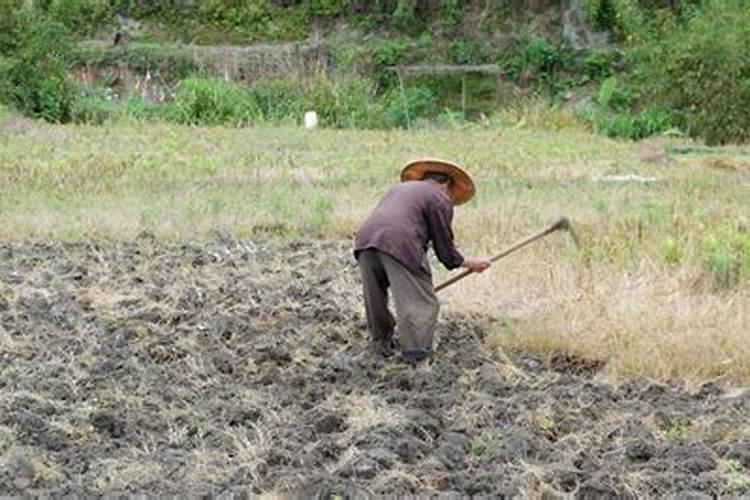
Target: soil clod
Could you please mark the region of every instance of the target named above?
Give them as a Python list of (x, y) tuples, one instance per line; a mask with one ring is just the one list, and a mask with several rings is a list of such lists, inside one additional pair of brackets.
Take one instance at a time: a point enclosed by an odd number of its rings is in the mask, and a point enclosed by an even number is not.
[(636, 378), (615, 387), (599, 376), (604, 363), (563, 353), (547, 358), (519, 352), (495, 359), (485, 347), (486, 323), (448, 310), (442, 313), (437, 333), (440, 340), (428, 372), (417, 370), (400, 360), (397, 350), (388, 360), (372, 350), (364, 324), (358, 276), (348, 244), (298, 242), (286, 246), (234, 241), (226, 234), (204, 243), (165, 244), (146, 234), (134, 242), (101, 244), (0, 243), (0, 495), (97, 496), (124, 494), (242, 498), (265, 494), (296, 497), (339, 498), (426, 496), (440, 498), (490, 497), (667, 498), (750, 496), (750, 394), (710, 383), (690, 392), (681, 386)]

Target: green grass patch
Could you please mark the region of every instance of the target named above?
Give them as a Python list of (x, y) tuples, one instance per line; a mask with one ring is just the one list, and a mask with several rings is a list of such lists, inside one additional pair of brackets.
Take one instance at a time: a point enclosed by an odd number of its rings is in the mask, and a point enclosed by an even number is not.
[(469, 455), (473, 460), (486, 462), (495, 460), (501, 458), (502, 446), (505, 440), (505, 436), (501, 432), (493, 430), (486, 430), (472, 439)]
[[(40, 127), (40, 133), (55, 139), (29, 142), (22, 135), (6, 142), (0, 154), (3, 201), (9, 217), (15, 217), (34, 199), (40, 212), (48, 210), (38, 193), (49, 193), (59, 200), (87, 200), (87, 206), (114, 202), (125, 191), (140, 199), (139, 206), (157, 210), (149, 200), (170, 197), (182, 198), (188, 192), (197, 205), (204, 203), (208, 210), (206, 223), (244, 209), (255, 215), (240, 226), (261, 218), (260, 225), (282, 225), (295, 231), (309, 230), (324, 237), (350, 232), (376, 198), (396, 177), (400, 166), (413, 156), (432, 154), (465, 162), (478, 177), (478, 196), (458, 213), (465, 218), (458, 231), (476, 247), (489, 250), (497, 242), (500, 219), (512, 219), (517, 232), (534, 229), (545, 222), (547, 212), (572, 214), (589, 244), (583, 250), (585, 258), (626, 269), (647, 257), (670, 266), (696, 265), (726, 286), (740, 284), (750, 272), (750, 242), (742, 218), (746, 187), (731, 180), (734, 174), (697, 169), (685, 178), (684, 169), (664, 169), (658, 174), (675, 177), (674, 183), (598, 182), (599, 176), (629, 171), (650, 175), (647, 165), (628, 164), (628, 146), (574, 130), (562, 132), (469, 125), (410, 132), (331, 130), (304, 131), (301, 127), (193, 128), (137, 123), (99, 127)], [(177, 102), (191, 123), (219, 123), (233, 115), (237, 122), (263, 115), (263, 111), (246, 107), (238, 89), (227, 82), (196, 81)], [(5, 227), (5, 238), (25, 237), (23, 226)], [(129, 114), (158, 113), (134, 102)], [(178, 216), (170, 230), (181, 231)], [(159, 215), (149, 215), (143, 220), (158, 221)]]
[(721, 477), (724, 483), (725, 491), (729, 493), (737, 491), (746, 492), (750, 489), (750, 474), (744, 466), (738, 460), (730, 459), (721, 459), (718, 463), (718, 469)]

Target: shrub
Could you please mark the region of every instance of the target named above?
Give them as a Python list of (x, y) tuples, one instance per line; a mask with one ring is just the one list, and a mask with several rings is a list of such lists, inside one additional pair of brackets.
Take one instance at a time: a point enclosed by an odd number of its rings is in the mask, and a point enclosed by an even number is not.
[(23, 9), (21, 0), (4, 0), (0, 2), (0, 54), (9, 54), (18, 49), (23, 32), (27, 29), (29, 21), (26, 10)]
[(636, 140), (659, 134), (674, 128), (675, 121), (673, 113), (656, 108), (646, 108), (639, 111), (633, 111), (635, 97), (632, 89), (619, 85), (616, 77), (609, 77), (602, 82), (594, 102), (580, 114), (580, 118), (590, 124), (595, 132), (603, 133), (611, 137), (626, 138)]
[(485, 59), (485, 55), (483, 49), (476, 41), (467, 39), (459, 39), (451, 42), (448, 52), (448, 58), (452, 63), (461, 64), (468, 64), (474, 62), (480, 62)]
[(419, 118), (424, 117), (433, 111), (435, 100), (433, 94), (428, 88), (422, 87), (408, 87), (402, 90), (400, 89), (393, 89), (386, 94), (383, 99), (384, 103), (383, 117), (385, 125), (389, 127), (406, 127), (410, 126), (412, 122)]
[(592, 126), (595, 132), (603, 133), (611, 137), (622, 138), (637, 140), (663, 133), (674, 128), (671, 114), (662, 110), (647, 109), (637, 113), (627, 111), (617, 112), (612, 112), (605, 110), (596, 109), (581, 117)]
[(298, 82), (284, 79), (268, 79), (255, 82), (249, 90), (249, 96), (260, 120), (275, 122), (282, 121), (291, 117), (299, 117), (306, 109), (306, 99), (303, 91)]
[(703, 245), (704, 265), (718, 285), (725, 287), (731, 286), (737, 281), (739, 270), (739, 263), (736, 258), (729, 243), (723, 239), (710, 236), (704, 240)]
[(372, 70), (376, 77), (378, 85), (382, 88), (391, 88), (395, 86), (397, 82), (397, 75), (391, 68), (404, 62), (409, 49), (407, 44), (398, 40), (386, 40), (375, 44), (372, 50), (372, 60), (373, 66)]
[(612, 75), (620, 59), (620, 53), (616, 51), (594, 50), (586, 53), (583, 59), (583, 63), (585, 68), (586, 74), (591, 80), (599, 80), (608, 77)]
[(310, 14), (316, 16), (325, 16), (332, 17), (343, 14), (345, 10), (345, 8), (339, 0), (310, 0), (308, 8)]
[(13, 61), (0, 55), (0, 100), (8, 99), (11, 90), (10, 83), (10, 72), (13, 66)]
[(460, 24), (463, 13), (462, 8), (463, 8), (461, 0), (440, 0), (440, 18), (445, 25), (450, 29), (456, 29)]
[(616, 25), (617, 14), (615, 6), (614, 0), (597, 0), (593, 14), (594, 25), (598, 28), (604, 30), (613, 30)]
[(417, 0), (397, 0), (395, 9), (392, 14), (392, 18), (396, 25), (398, 25), (404, 28), (415, 25), (417, 20)]
[(660, 41), (649, 41), (648, 46), (634, 52), (636, 74), (649, 98), (661, 108), (675, 110), (679, 123), (690, 135), (704, 138), (709, 143), (743, 142), (750, 139), (750, 42), (750, 6), (743, 0), (706, 0), (697, 8), (688, 14), (684, 25), (677, 23), (669, 25)]
[(522, 87), (529, 86), (545, 93), (550, 97), (554, 97), (569, 90), (573, 86), (577, 85), (583, 75), (578, 71), (576, 77), (572, 78), (570, 73), (576, 66), (576, 52), (570, 47), (561, 43), (553, 43), (542, 37), (536, 36), (531, 36), (504, 62), (505, 72), (511, 79), (516, 80)]
[(571, 68), (574, 62), (574, 53), (563, 45), (556, 45), (539, 36), (531, 36), (521, 46), (511, 57), (506, 65), (506, 71), (511, 77), (516, 78), (526, 71), (530, 71), (541, 77), (549, 77), (558, 70)]
[(730, 287), (738, 284), (744, 275), (745, 279), (750, 276), (750, 236), (746, 233), (726, 230), (712, 233), (703, 239), (701, 252), (704, 266), (716, 284), (722, 287)]
[(372, 128), (382, 126), (381, 109), (375, 99), (375, 93), (372, 83), (366, 79), (354, 77), (332, 79), (325, 76), (321, 76), (312, 80), (309, 85), (307, 99), (310, 108), (315, 110), (319, 114), (323, 125), (338, 128)]
[(103, 92), (81, 98), (77, 103), (73, 118), (77, 122), (100, 124), (113, 120), (131, 120), (140, 121), (161, 118), (172, 121), (186, 122), (185, 113), (180, 111), (173, 103), (159, 104), (148, 103), (138, 96), (131, 96), (122, 100), (115, 100), (108, 98)]
[(253, 121), (253, 119), (258, 113), (247, 93), (237, 84), (219, 79), (193, 77), (182, 81), (177, 88), (174, 101), (174, 105), (180, 112), (178, 119), (192, 124), (209, 125), (224, 125), (240, 126)]
[(596, 104), (603, 109), (610, 108), (616, 111), (625, 111), (629, 109), (632, 101), (632, 94), (630, 90), (620, 85), (615, 77), (610, 77), (601, 82), (596, 98)]
[(46, 14), (57, 21), (62, 23), (75, 33), (85, 36), (92, 36), (98, 27), (112, 23), (114, 11), (106, 0), (51, 0), (45, 4)]
[(28, 24), (19, 35), (18, 47), (13, 56), (5, 63), (3, 71), (5, 84), (0, 87), (3, 99), (26, 115), (47, 120), (51, 122), (65, 122), (70, 120), (78, 95), (78, 90), (69, 77), (70, 60), (69, 56), (72, 43), (70, 33), (64, 25), (41, 14), (28, 20)]

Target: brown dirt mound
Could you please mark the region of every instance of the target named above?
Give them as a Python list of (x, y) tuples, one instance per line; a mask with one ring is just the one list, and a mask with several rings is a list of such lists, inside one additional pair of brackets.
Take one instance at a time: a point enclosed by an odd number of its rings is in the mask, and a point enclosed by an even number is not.
[(431, 373), (417, 373), (398, 361), (386, 361), (368, 352), (356, 272), (346, 244), (295, 244), (279, 247), (221, 238), (209, 243), (165, 245), (144, 237), (130, 244), (0, 244), (0, 494), (96, 494), (251, 495), (263, 493), (308, 497), (401, 495), (486, 496), (672, 497), (700, 498), (723, 494), (750, 494), (750, 394), (706, 384), (698, 392), (637, 379), (616, 388), (594, 378), (600, 364), (563, 355), (548, 359), (516, 354), (512, 365), (494, 360), (482, 349), (487, 327), (467, 316), (446, 316), (440, 321), (438, 354)]

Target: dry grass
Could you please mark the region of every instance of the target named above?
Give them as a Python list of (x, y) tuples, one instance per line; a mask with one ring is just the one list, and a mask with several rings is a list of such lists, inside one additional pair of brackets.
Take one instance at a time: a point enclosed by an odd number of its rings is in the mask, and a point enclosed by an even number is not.
[(349, 421), (349, 431), (356, 433), (380, 425), (397, 427), (403, 424), (404, 420), (399, 408), (395, 408), (380, 397), (370, 394), (360, 394), (358, 395), (350, 395), (345, 397), (343, 407), (349, 409), (348, 419)]
[[(468, 307), (479, 309), (493, 308), (496, 314), (507, 319), (505, 325), (494, 332), (489, 342), (499, 348), (531, 349), (544, 353), (566, 350), (586, 358), (607, 360), (607, 372), (615, 378), (639, 374), (664, 379), (684, 379), (697, 382), (709, 379), (750, 380), (750, 369), (745, 361), (750, 355), (750, 313), (747, 306), (750, 295), (745, 287), (720, 291), (700, 282), (702, 271), (675, 273), (646, 263), (639, 269), (619, 272), (603, 265), (592, 269), (578, 269), (571, 263), (549, 263), (547, 269), (538, 269), (527, 255), (503, 264), (503, 271), (496, 269), (496, 275), (505, 274), (503, 278), (481, 277), (472, 284), (462, 284), (449, 293)], [(518, 260), (522, 265), (512, 269)]]
[[(597, 137), (540, 111), (506, 120), (511, 126), (490, 125), (425, 131), (306, 131), (294, 128), (188, 128), (156, 124), (97, 127), (50, 126), (38, 124), (4, 125), (0, 139), (0, 239), (129, 239), (146, 230), (160, 238), (179, 239), (209, 236), (218, 231), (242, 238), (312, 238), (347, 239), (410, 157), (426, 155), (442, 156), (467, 165), (479, 184), (478, 198), (456, 211), (455, 227), (459, 244), (468, 254), (488, 255), (543, 227), (559, 215), (568, 215), (577, 225), (585, 246), (577, 252), (563, 234), (554, 235), (500, 262), (484, 276), (469, 278), (441, 294), (449, 309), (474, 310), (507, 320), (490, 341), (496, 346), (549, 352), (561, 350), (608, 361), (608, 373), (614, 377), (640, 374), (666, 379), (750, 381), (750, 341), (750, 216), (747, 210), (750, 178), (745, 151), (738, 148), (713, 149), (690, 155), (695, 145), (664, 139), (634, 144)], [(628, 174), (657, 179), (653, 182), (607, 182), (607, 176)], [(438, 269), (438, 281), (447, 274)]]

